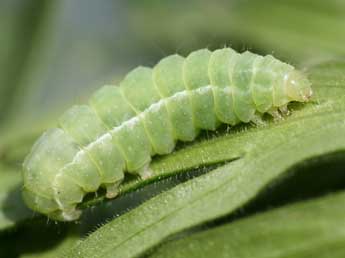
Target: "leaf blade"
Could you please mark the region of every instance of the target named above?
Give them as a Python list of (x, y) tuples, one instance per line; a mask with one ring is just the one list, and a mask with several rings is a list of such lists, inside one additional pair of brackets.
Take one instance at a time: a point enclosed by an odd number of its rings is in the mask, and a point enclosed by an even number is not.
[(345, 253), (344, 245), (345, 239), (344, 221), (345, 209), (343, 204), (345, 200), (345, 192), (341, 192), (336, 194), (291, 205), (260, 214), (251, 217), (195, 234), (189, 237), (177, 240), (164, 245), (155, 253), (150, 257), (154, 258), (163, 257), (239, 257), (245, 258), (254, 257), (260, 258), (269, 257), (275, 258), (292, 257), (300, 258), (305, 257), (343, 257)]

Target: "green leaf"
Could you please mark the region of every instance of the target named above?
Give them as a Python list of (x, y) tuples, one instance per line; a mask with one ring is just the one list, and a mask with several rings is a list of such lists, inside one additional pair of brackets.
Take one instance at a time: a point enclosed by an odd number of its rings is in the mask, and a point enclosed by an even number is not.
[(199, 233), (197, 233), (191, 236), (167, 243), (160, 248), (150, 257), (154, 258), (165, 257), (176, 258), (181, 257), (196, 257), (200, 258), (205, 257), (215, 257), (268, 258), (286, 258), (290, 257), (299, 258), (305, 258), (309, 257), (318, 258), (330, 257), (335, 258), (340, 258), (345, 256), (345, 250), (344, 246), (345, 242), (345, 206), (343, 205), (345, 201), (345, 191), (325, 197), (292, 205), (254, 216)]
[[(219, 145), (223, 153), (241, 154), (241, 158), (223, 166), (195, 179), (186, 182), (153, 198), (137, 208), (104, 225), (71, 250), (68, 257), (111, 257), (115, 255), (119, 257), (132, 257), (141, 254), (159, 243), (170, 235), (199, 224), (228, 214), (243, 206), (276, 179), (283, 176), (292, 167), (297, 164), (326, 154), (345, 151), (345, 125), (344, 121), (345, 109), (345, 62), (333, 62), (320, 65), (309, 70), (315, 93), (313, 102), (306, 105), (292, 105), (292, 115), (284, 120), (275, 123), (271, 123), (264, 127), (251, 127), (239, 132), (229, 134), (209, 141), (208, 144)], [(206, 152), (207, 147), (199, 150), (203, 157), (213, 156), (213, 152)], [(189, 156), (184, 152), (184, 161), (192, 160), (195, 156)], [(173, 165), (177, 168), (180, 161), (176, 160)], [(198, 146), (197, 144), (189, 148), (189, 152)]]
[(0, 251), (1, 257), (56, 257), (60, 254), (63, 254), (64, 250), (76, 243), (80, 237), (79, 225), (56, 224), (50, 223), (46, 220), (34, 220), (29, 223), (25, 223), (15, 229), (4, 232), (0, 235)]
[(33, 212), (28, 209), (23, 202), (21, 196), (21, 190), (22, 181), (20, 172), (13, 168), (4, 166), (0, 164), (0, 219), (0, 230), (2, 230), (14, 226), (16, 222), (29, 218), (33, 217)]
[[(79, 241), (80, 237), (80, 234), (77, 225), (71, 227), (67, 233), (62, 235), (58, 236), (60, 241), (56, 241), (56, 239), (52, 239), (55, 240), (54, 245), (50, 246), (47, 249), (41, 248), (42, 249), (41, 251), (39, 247), (38, 250), (24, 252), (25, 253), (27, 253), (20, 256), (22, 258), (55, 258), (59, 256), (63, 256), (66, 251), (67, 250), (75, 245), (75, 243)], [(44, 235), (39, 240), (44, 242), (44, 238), (48, 238)], [(44, 245), (40, 244), (36, 239), (37, 245), (38, 247)], [(56, 235), (54, 231), (52, 231), (53, 234)], [(36, 233), (40, 233), (42, 232), (38, 232)]]

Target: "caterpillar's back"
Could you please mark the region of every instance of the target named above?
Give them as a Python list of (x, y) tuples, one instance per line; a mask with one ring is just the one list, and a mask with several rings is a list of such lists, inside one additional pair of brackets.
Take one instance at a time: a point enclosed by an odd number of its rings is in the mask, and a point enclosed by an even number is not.
[(87, 105), (74, 106), (61, 116), (58, 127), (47, 131), (38, 139), (24, 162), (24, 177), (23, 198), (29, 207), (54, 219), (61, 220), (73, 220), (78, 218), (81, 212), (76, 208), (87, 192), (95, 192), (101, 187), (106, 188), (108, 198), (116, 197), (118, 187), (124, 177), (125, 172), (132, 173), (145, 178), (151, 175), (148, 166), (153, 155), (171, 153), (177, 141), (192, 141), (201, 129), (214, 130), (222, 123), (233, 125), (243, 122), (255, 121), (266, 112), (273, 113), (285, 107), (291, 101), (305, 102), (312, 96), (310, 84), (305, 76), (291, 66), (276, 59), (269, 55), (264, 57), (247, 52), (240, 54), (229, 48), (212, 51), (204, 49), (193, 52), (186, 58), (176, 55), (169, 56), (160, 61), (154, 68), (139, 67), (129, 73), (119, 86), (105, 86), (95, 92)]

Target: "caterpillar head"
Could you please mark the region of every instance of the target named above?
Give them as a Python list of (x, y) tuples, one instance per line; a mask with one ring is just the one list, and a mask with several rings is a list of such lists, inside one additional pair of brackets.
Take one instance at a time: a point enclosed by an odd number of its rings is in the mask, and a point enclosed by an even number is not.
[(312, 94), (311, 84), (310, 82), (304, 74), (299, 71), (295, 70), (294, 70), (287, 74), (285, 78), (285, 82), (286, 92), (288, 96), (292, 101), (307, 102), (311, 98)]

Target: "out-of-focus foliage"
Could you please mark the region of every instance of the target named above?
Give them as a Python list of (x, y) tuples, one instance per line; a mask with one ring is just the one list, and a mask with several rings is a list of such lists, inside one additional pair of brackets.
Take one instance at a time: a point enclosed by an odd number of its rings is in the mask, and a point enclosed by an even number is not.
[[(13, 106), (17, 94), (21, 91), (26, 91), (27, 87), (17, 88), (20, 83), (20, 74), (22, 73), (30, 54), (30, 51), (34, 43), (34, 38), (40, 23), (44, 10), (44, 6), (43, 1), (17, 1), (19, 0), (9, 1), (6, 0), (1, 2), (0, 15), (0, 29), (1, 33), (0, 37), (1, 41), (0, 48), (0, 64), (1, 68), (0, 77), (0, 122), (3, 121), (7, 113)], [(1, 123), (1, 127), (3, 127), (4, 123)]]
[(169, 48), (178, 52), (207, 46), (218, 47), (225, 45), (234, 46), (240, 50), (248, 49), (254, 49), (264, 53), (274, 53), (277, 57), (282, 57), (291, 62), (306, 63), (319, 61), (324, 59), (341, 57), (345, 55), (343, 44), (345, 40), (345, 21), (344, 17), (345, 9), (345, 2), (337, 0), (326, 1), (318, 0), (313, 1), (305, 0), (268, 0), (252, 1), (248, 0), (228, 1), (209, 1), (205, 0), (199, 1), (187, 1), (178, 0), (167, 3), (162, 1), (149, 0), (147, 1), (134, 1), (133, 10), (130, 14), (130, 21), (133, 28), (140, 28), (138, 37), (145, 38), (148, 44), (156, 44), (164, 49)]
[[(345, 2), (340, 0), (321, 1), (297, 0), (217, 0), (165, 1), (149, 0), (121, 1), (66, 0), (54, 1), (32, 0), (1, 0), (0, 6), (0, 112), (0, 257), (49, 257), (64, 256), (80, 238), (95, 230), (96, 226), (122, 214), (164, 190), (190, 178), (196, 173), (193, 167), (204, 166), (209, 163), (224, 164), (220, 162), (237, 157), (226, 144), (232, 143), (231, 135), (225, 136), (226, 130), (214, 135), (215, 139), (208, 141), (207, 133), (198, 140), (202, 142), (187, 148), (182, 147), (172, 156), (156, 159), (152, 166), (160, 176), (184, 172), (184, 178), (175, 176), (159, 182), (157, 177), (151, 186), (142, 188), (148, 182), (132, 181), (123, 187), (123, 197), (92, 207), (103, 198), (90, 199), (87, 206), (91, 206), (80, 224), (55, 224), (45, 218), (31, 212), (24, 205), (20, 197), (21, 165), (24, 157), (37, 137), (43, 131), (54, 124), (58, 115), (70, 104), (85, 102), (91, 91), (106, 83), (116, 82), (131, 69), (139, 65), (151, 66), (164, 56), (174, 53), (186, 54), (195, 49), (207, 47), (212, 49), (228, 45), (240, 51), (248, 49), (261, 54), (273, 53), (276, 57), (297, 65), (303, 69), (325, 60), (340, 60), (308, 69), (306, 73), (312, 73), (313, 80), (322, 90), (317, 97), (332, 96), (339, 101), (343, 95), (345, 43)], [(289, 184), (276, 183), (267, 189), (275, 189), (274, 199), (267, 197), (263, 203), (256, 194), (251, 208), (245, 207), (243, 216), (251, 216), (253, 212), (295, 200), (291, 195), (298, 199), (310, 198), (344, 188), (343, 180), (344, 152), (338, 152), (335, 159), (327, 159), (322, 155), (312, 161), (308, 160), (296, 170), (292, 177), (278, 179)], [(201, 229), (207, 236), (208, 226), (230, 223), (238, 218), (234, 215), (227, 219), (219, 219), (219, 214), (212, 217), (213, 222), (192, 230), (186, 229), (205, 220), (202, 213), (199, 222), (188, 223), (189, 214), (175, 224), (165, 227), (168, 237), (181, 238)], [(134, 234), (131, 253), (140, 253), (154, 245), (141, 238), (147, 234), (159, 244), (165, 241), (164, 235), (148, 229)], [(340, 114), (342, 105), (334, 105), (323, 98), (323, 109), (329, 109), (323, 121)], [(132, 216), (124, 227), (140, 227), (134, 215), (141, 212), (146, 206), (140, 206), (126, 216)], [(73, 247), (74, 252), (88, 243), (98, 246), (94, 240), (104, 229), (100, 229), (78, 247)], [(149, 202), (158, 213), (163, 212), (154, 200)], [(123, 223), (115, 218), (105, 228)], [(307, 121), (308, 117), (302, 108), (299, 119)], [(249, 132), (238, 130), (238, 138), (245, 137)], [(186, 183), (199, 189), (196, 179)], [(332, 143), (334, 135), (329, 133), (325, 142)], [(126, 242), (117, 248), (126, 254)], [(209, 171), (214, 167), (197, 169), (197, 173)], [(319, 126), (327, 133), (329, 122)], [(184, 231), (178, 235), (169, 235), (178, 229)], [(223, 208), (222, 212), (228, 214), (234, 210)], [(193, 210), (192, 206), (186, 204), (185, 210)], [(337, 138), (340, 145), (341, 134)], [(165, 195), (157, 195), (163, 200)], [(343, 123), (340, 116), (338, 123)], [(244, 147), (251, 143), (245, 142)]]

